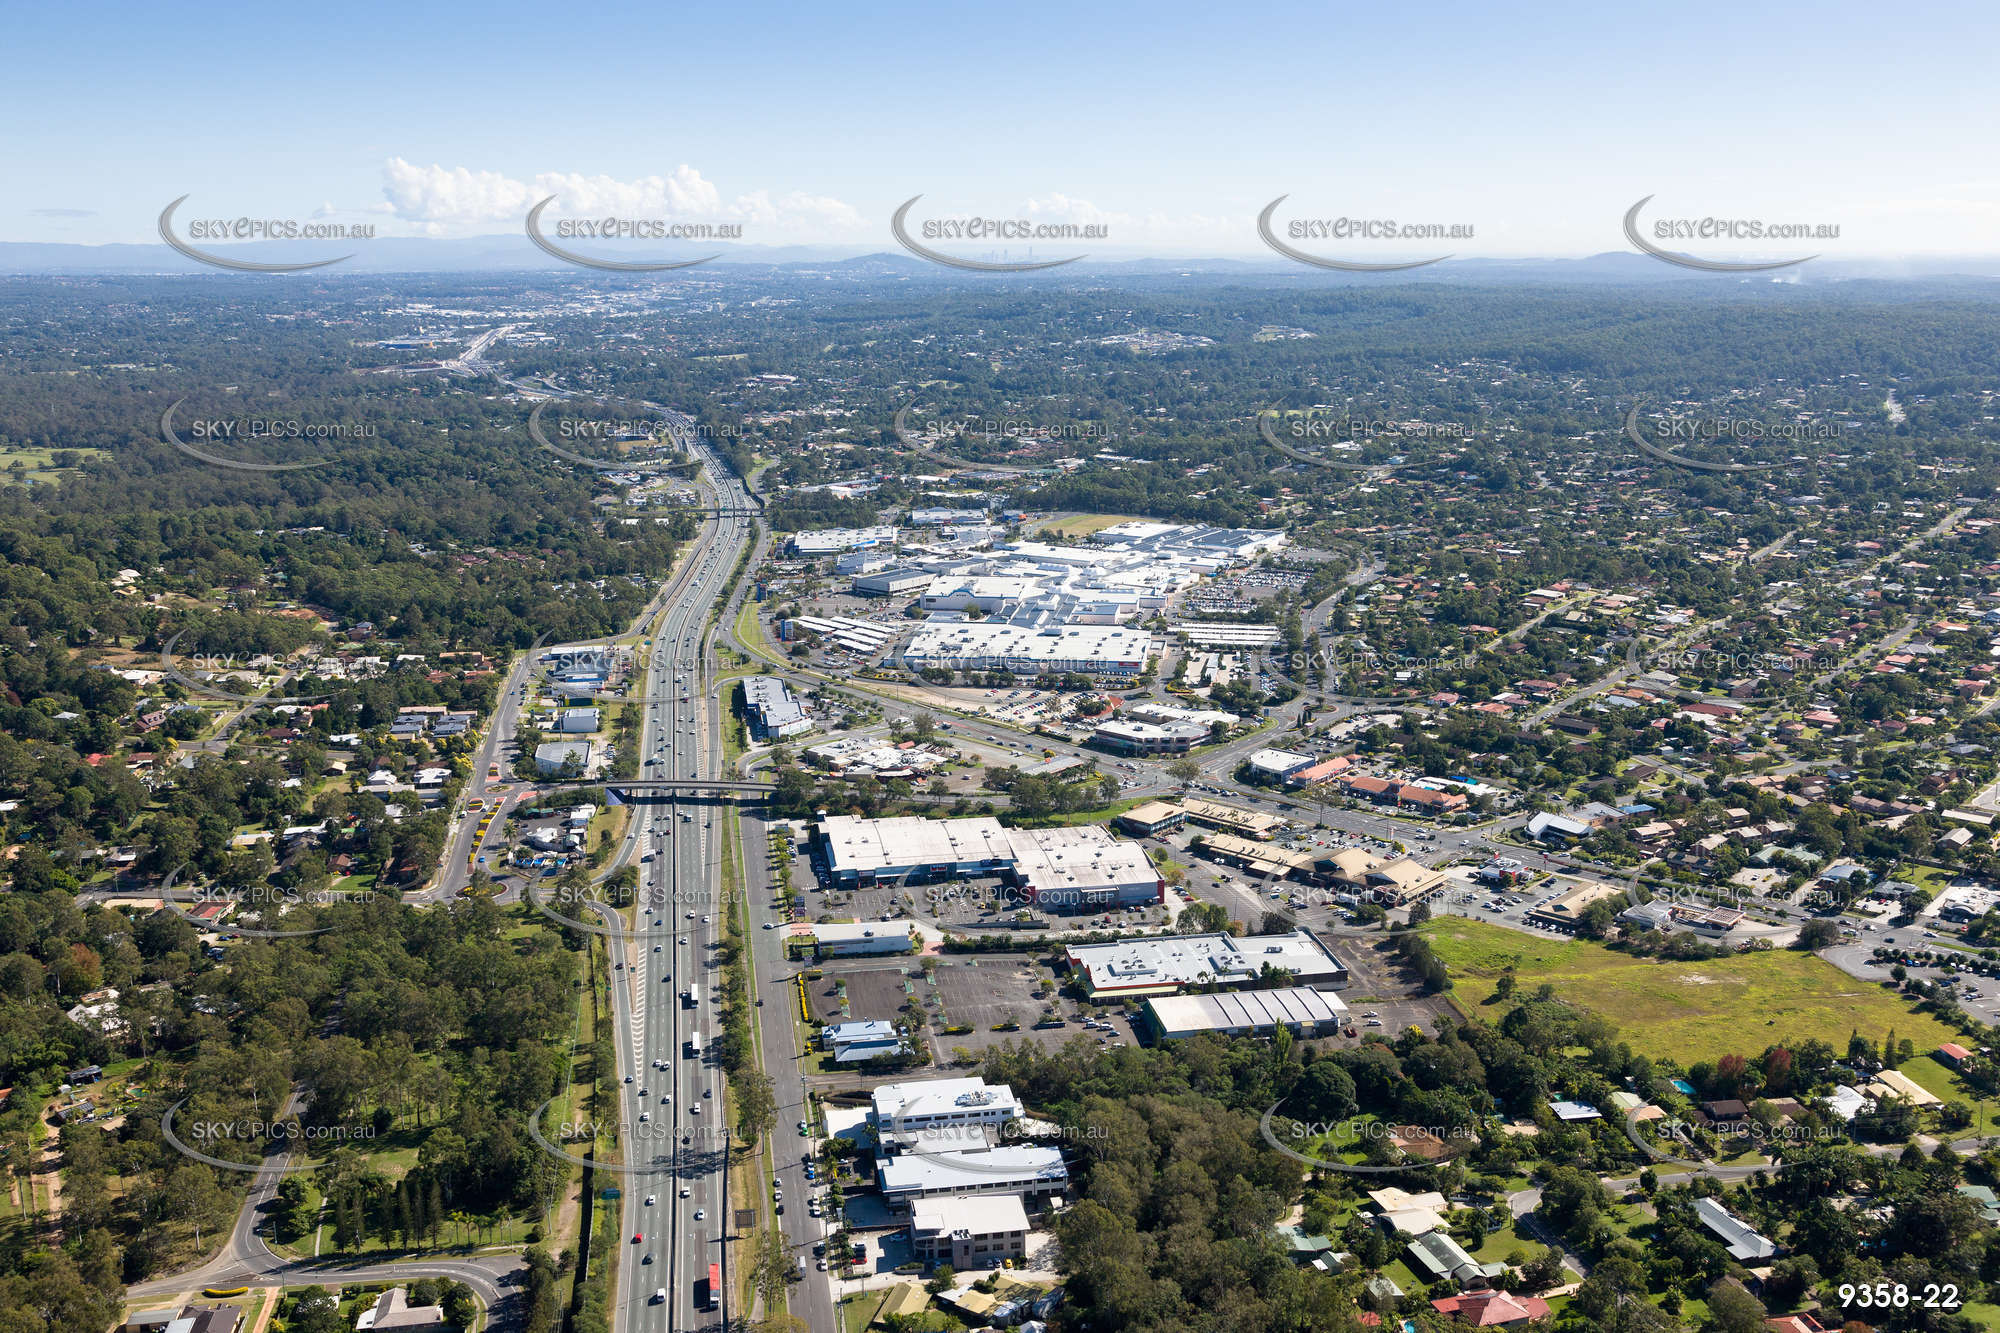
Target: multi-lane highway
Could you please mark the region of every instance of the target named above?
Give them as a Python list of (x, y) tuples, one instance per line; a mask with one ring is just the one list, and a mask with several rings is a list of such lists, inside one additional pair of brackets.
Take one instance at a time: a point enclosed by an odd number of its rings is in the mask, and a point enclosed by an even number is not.
[[(639, 855), (639, 908), (632, 924), (606, 911), (611, 936), (624, 1165), (619, 1279), (614, 1294), (614, 1322), (633, 1333), (722, 1327), (724, 1292), (710, 1290), (709, 1266), (725, 1264), (727, 1117), (723, 1074), (714, 1052), (718, 1029), (714, 999), (727, 904), (721, 900), (717, 807), (708, 797), (668, 790), (636, 803), (625, 855)], [(704, 446), (689, 439), (686, 446), (705, 464), (724, 502), (668, 590), (645, 673), (633, 692), (646, 699), (639, 743), (642, 778), (719, 777), (721, 714), (705, 651), (707, 613), (729, 578), (750, 528), (742, 486)]]

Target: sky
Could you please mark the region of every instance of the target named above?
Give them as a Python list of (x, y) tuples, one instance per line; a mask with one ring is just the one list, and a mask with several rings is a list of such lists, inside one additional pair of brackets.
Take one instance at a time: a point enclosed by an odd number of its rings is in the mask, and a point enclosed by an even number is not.
[[(745, 244), (895, 249), (889, 218), (912, 195), (911, 234), (925, 221), (984, 218), (1101, 225), (1104, 235), (1056, 245), (938, 240), (934, 249), (963, 256), (1086, 253), (1269, 257), (1256, 218), (1282, 194), (1273, 229), (1301, 250), (1350, 258), (1577, 256), (1632, 249), (1620, 228), (1627, 208), (1651, 195), (1641, 226), (1708, 217), (1839, 227), (1805, 242), (1704, 237), (1670, 242), (1681, 253), (1760, 259), (1811, 253), (1854, 259), (2000, 254), (2000, 159), (1993, 59), (2000, 5), (1691, 4), (1614, 13), (1603, 5), (1289, 5), (1141, 4), (528, 6), (504, 1), (280, 6), (25, 5), (13, 0), (4, 19), (13, 58), (0, 89), (0, 159), (13, 186), (0, 201), (0, 241), (155, 243), (160, 209), (187, 194), (181, 216), (373, 223), (379, 236), (518, 235), (528, 207), (556, 194), (552, 215), (735, 223)], [(1289, 226), (1342, 216), (1459, 228), (1442, 243), (1398, 237), (1297, 237)]]

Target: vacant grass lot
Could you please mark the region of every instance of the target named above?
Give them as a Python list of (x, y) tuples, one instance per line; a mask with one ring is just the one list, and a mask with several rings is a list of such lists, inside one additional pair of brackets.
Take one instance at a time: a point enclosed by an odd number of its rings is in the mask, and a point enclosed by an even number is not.
[(1457, 999), (1477, 1012), (1493, 994), (1499, 976), (1511, 964), (1524, 993), (1546, 982), (1563, 998), (1610, 1019), (1636, 1052), (1688, 1062), (1729, 1053), (1754, 1054), (1773, 1044), (1816, 1036), (1844, 1054), (1851, 1030), (1878, 1042), (1892, 1029), (1924, 1052), (1957, 1035), (1931, 1017), (1917, 1014), (1889, 991), (1854, 979), (1814, 955), (1778, 950), (1698, 962), (1663, 962), (1632, 957), (1589, 941), (1543, 938), (1464, 918), (1445, 917), (1422, 926), (1454, 980)]
[(1133, 516), (1125, 515), (1085, 515), (1045, 522), (1041, 528), (1041, 535), (1080, 538), (1125, 522), (1134, 521)]

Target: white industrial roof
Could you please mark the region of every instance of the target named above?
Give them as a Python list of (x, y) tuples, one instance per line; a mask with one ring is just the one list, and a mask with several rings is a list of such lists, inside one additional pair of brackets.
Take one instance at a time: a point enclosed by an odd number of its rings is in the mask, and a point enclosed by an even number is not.
[(941, 1193), (963, 1188), (993, 1189), (1009, 1182), (1028, 1184), (1067, 1181), (1068, 1172), (1059, 1149), (1035, 1146), (1006, 1146), (978, 1152), (923, 1153), (910, 1151), (884, 1160), (878, 1166), (884, 1194)]
[(965, 1111), (992, 1108), (1008, 1109), (1010, 1116), (1019, 1114), (1020, 1109), (1009, 1084), (988, 1085), (982, 1077), (974, 1076), (890, 1083), (876, 1087), (872, 1092), (873, 1108), (879, 1124), (916, 1117), (950, 1115)]
[(1340, 967), (1339, 963), (1309, 931), (1302, 929), (1290, 933), (1240, 937), (1219, 933), (1205, 935), (1138, 937), (1111, 944), (1073, 946), (1068, 952), (1072, 963), (1083, 971), (1092, 989), (1179, 985), (1208, 981), (1243, 981), (1256, 977), (1265, 965), (1292, 972), (1302, 979), (1333, 975)]
[(1348, 1008), (1336, 995), (1306, 987), (1291, 987), (1271, 990), (1239, 991), (1208, 995), (1162, 996), (1147, 1001), (1162, 1031), (1170, 1035), (1178, 1033), (1321, 1024), (1338, 1021)]

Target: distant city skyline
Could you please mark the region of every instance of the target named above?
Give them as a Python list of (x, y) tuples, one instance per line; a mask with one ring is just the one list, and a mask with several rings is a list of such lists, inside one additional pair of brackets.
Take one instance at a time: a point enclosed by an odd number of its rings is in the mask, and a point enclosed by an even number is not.
[[(1258, 233), (1258, 213), (1284, 195), (1272, 225), (1291, 246), (1340, 261), (1568, 257), (1632, 250), (1620, 222), (1638, 199), (1663, 247), (1718, 258), (1847, 260), (2000, 255), (2000, 196), (1988, 62), (2000, 17), (1922, 3), (1899, 8), (1893, 24), (1855, 3), (1746, 12), (1702, 2), (1660, 20), (1561, 3), (1525, 18), (1452, 2), (1409, 14), (1284, 4), (1227, 16), (1184, 3), (1098, 8), (1015, 5), (1000, 19), (941, 7), (835, 10), (566, 11), (453, 2), (419, 9), (363, 2), (338, 11), (177, 12), (115, 3), (88, 35), (52, 7), (14, 13), (7, 173), (15, 188), (0, 209), (0, 242), (158, 244), (158, 213), (183, 195), (182, 219), (263, 218), (373, 226), (378, 238), (518, 235), (530, 206), (555, 195), (550, 216), (703, 222), (741, 227), (728, 245), (898, 251), (889, 220), (907, 199), (944, 234), (923, 243), (956, 256), (1280, 258)], [(967, 239), (949, 234), (953, 220), (985, 218), (1101, 229), (1091, 241)], [(1802, 242), (1674, 235), (1674, 227), (1714, 218), (1802, 223), (1822, 233)], [(1447, 239), (1331, 236), (1320, 223), (1346, 217), (1435, 225)], [(576, 248), (631, 257), (648, 244), (584, 241)]]

